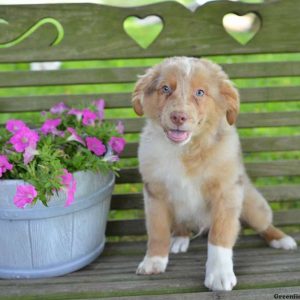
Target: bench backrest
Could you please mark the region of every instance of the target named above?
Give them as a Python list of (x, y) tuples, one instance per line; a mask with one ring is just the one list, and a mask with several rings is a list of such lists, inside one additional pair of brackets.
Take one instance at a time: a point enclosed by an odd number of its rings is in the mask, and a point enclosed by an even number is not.
[[(48, 109), (57, 102), (64, 101), (69, 104), (88, 103), (100, 97), (106, 100), (109, 115), (114, 120), (124, 119), (125, 128), (130, 140), (123, 155), (123, 166), (112, 201), (111, 220), (108, 224), (107, 232), (108, 236), (137, 235), (145, 234), (142, 210), (141, 180), (137, 168), (136, 155), (138, 136), (144, 122), (143, 118), (136, 118), (131, 110), (130, 93), (138, 74), (142, 74), (146, 67), (158, 61), (163, 57), (176, 55), (205, 56), (220, 62), (240, 89), (242, 109), (238, 122), (248, 172), (275, 209), (275, 223), (281, 227), (300, 224), (300, 179), (300, 162), (299, 158), (300, 142), (299, 128), (300, 122), (300, 74), (300, 54), (286, 55), (251, 55), (265, 53), (288, 53), (300, 51), (300, 8), (298, 0), (282, 0), (259, 4), (249, 4), (226, 1), (208, 3), (193, 12), (177, 3), (171, 2), (132, 8), (121, 8), (90, 4), (14, 5), (0, 6), (0, 89), (0, 120), (3, 124), (10, 114), (24, 113), (25, 117), (32, 118), (36, 114), (25, 114)], [(156, 40), (144, 50), (124, 31), (123, 23), (130, 16), (144, 18), (153, 14), (161, 19), (163, 28)], [(258, 32), (247, 44), (242, 45), (225, 31), (222, 21), (224, 16), (229, 13), (243, 15), (250, 12), (255, 13)], [(26, 63), (34, 61), (58, 61), (66, 61), (63, 69), (51, 71), (29, 71), (27, 64), (12, 65), (7, 63)], [(150, 31), (144, 31), (140, 35), (147, 35)], [(138, 58), (148, 58), (141, 62)]]

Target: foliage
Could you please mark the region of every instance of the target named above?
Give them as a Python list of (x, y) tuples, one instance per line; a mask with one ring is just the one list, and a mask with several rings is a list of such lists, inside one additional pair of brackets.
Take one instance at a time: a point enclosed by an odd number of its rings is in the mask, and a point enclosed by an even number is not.
[(76, 183), (73, 177), (72, 173), (80, 171), (106, 172), (111, 171), (116, 172), (118, 168), (117, 163), (119, 154), (123, 151), (126, 142), (122, 137), (124, 128), (120, 122), (118, 125), (109, 123), (103, 120), (104, 110), (104, 100), (100, 99), (94, 102), (92, 106), (80, 110), (68, 107), (63, 103), (56, 104), (48, 113), (43, 112), (44, 124), (37, 128), (37, 124), (33, 124), (33, 128), (29, 128), (22, 120), (9, 120), (6, 124), (6, 128), (0, 128), (0, 175), (1, 179), (20, 179), (26, 182), (25, 186), (31, 186), (30, 190), (23, 185), (18, 189), (14, 201), (15, 205), (22, 208), (29, 203), (35, 204), (39, 199), (45, 206), (54, 193), (64, 189), (68, 195), (66, 205), (70, 205), (73, 201), (76, 188)]

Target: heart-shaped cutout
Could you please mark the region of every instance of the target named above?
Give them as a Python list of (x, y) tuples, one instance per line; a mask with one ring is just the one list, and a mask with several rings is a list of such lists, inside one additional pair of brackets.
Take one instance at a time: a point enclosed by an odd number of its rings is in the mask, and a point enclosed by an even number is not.
[(149, 47), (157, 38), (161, 32), (163, 28), (163, 21), (159, 16), (151, 15), (144, 18), (140, 18), (133, 16), (126, 18), (123, 24), (124, 29), (127, 34), (141, 47), (145, 49)]
[(248, 13), (242, 16), (232, 13), (228, 13), (223, 18), (223, 24), (224, 28), (229, 35), (233, 37), (236, 41), (245, 46), (250, 40), (254, 38), (254, 37), (260, 29), (261, 25), (261, 21), (257, 14), (253, 13)]

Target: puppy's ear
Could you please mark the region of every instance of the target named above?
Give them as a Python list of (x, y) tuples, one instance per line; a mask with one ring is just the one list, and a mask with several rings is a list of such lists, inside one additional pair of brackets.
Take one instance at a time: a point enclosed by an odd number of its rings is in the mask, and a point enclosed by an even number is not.
[(133, 108), (136, 114), (140, 116), (142, 116), (144, 113), (142, 105), (143, 95), (143, 90), (142, 85), (143, 87), (142, 78), (140, 78), (136, 84), (133, 94), (132, 98), (132, 102)]
[(226, 102), (225, 106), (226, 108), (226, 118), (229, 125), (233, 125), (236, 121), (239, 110), (240, 102), (239, 98), (239, 94), (237, 90), (233, 85), (230, 80), (224, 80), (221, 85), (221, 93), (224, 97)]
[(140, 116), (144, 115), (143, 107), (143, 103), (145, 94), (148, 94), (152, 92), (154, 87), (154, 72), (152, 68), (151, 68), (147, 70), (147, 71), (144, 75), (140, 76), (135, 86), (132, 97), (132, 102), (133, 108), (136, 114)]

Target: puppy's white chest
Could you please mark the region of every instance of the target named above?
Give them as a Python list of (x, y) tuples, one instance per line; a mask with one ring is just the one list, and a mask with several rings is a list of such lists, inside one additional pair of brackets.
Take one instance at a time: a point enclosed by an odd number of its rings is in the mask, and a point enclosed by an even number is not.
[(164, 183), (169, 195), (169, 200), (174, 210), (174, 212), (177, 223), (182, 223), (187, 224), (197, 230), (201, 227), (209, 227), (209, 214), (206, 203), (201, 192), (201, 179), (199, 176), (193, 177), (187, 176), (184, 166), (181, 160), (178, 156), (174, 157), (165, 157), (161, 154), (159, 161), (155, 162), (158, 164), (153, 169), (152, 180)]
[(179, 180), (173, 185), (168, 187), (170, 195), (170, 200), (174, 209), (176, 220), (179, 223), (184, 223), (189, 225), (197, 230), (198, 228), (203, 227), (209, 227), (209, 214), (207, 206), (205, 201), (201, 192), (200, 184), (196, 181), (182, 177), (177, 179)]

